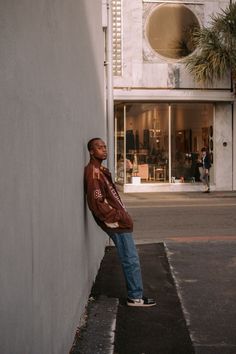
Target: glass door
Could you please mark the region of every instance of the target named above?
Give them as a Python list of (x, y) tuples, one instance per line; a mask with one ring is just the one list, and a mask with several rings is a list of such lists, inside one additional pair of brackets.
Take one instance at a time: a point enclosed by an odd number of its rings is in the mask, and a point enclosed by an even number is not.
[(213, 153), (213, 147), (209, 146), (210, 140), (213, 130), (213, 104), (191, 103), (179, 103), (177, 104), (171, 104), (171, 170), (172, 182), (178, 181), (183, 182), (191, 182), (200, 181), (199, 176), (199, 161), (198, 161), (201, 149), (203, 147), (209, 148), (212, 155)]
[(169, 144), (168, 140), (169, 130), (168, 126), (169, 108), (168, 104), (138, 103), (129, 103), (120, 106), (116, 106), (115, 112), (116, 132), (115, 131), (117, 149), (116, 154), (116, 181), (122, 183), (132, 183), (132, 177), (139, 177), (141, 183), (145, 183), (168, 182), (169, 178)]
[(125, 127), (125, 118), (124, 120), (125, 114), (125, 105), (121, 104), (122, 105), (116, 105), (115, 108), (115, 180), (117, 183), (122, 184), (126, 183), (125, 173), (126, 173), (124, 165), (125, 147), (125, 133), (124, 135)]

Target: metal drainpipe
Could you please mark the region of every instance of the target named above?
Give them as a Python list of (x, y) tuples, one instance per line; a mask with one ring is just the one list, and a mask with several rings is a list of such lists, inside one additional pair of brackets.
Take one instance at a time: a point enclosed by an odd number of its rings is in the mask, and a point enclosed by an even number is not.
[(113, 88), (113, 76), (112, 53), (112, 14), (111, 1), (107, 0), (107, 16), (108, 20), (107, 33), (107, 40), (106, 44), (107, 48), (107, 64), (106, 68), (107, 76), (107, 111), (106, 115), (107, 115), (106, 119), (107, 119), (106, 123), (107, 127), (107, 138), (108, 154), (107, 163), (110, 170), (114, 179), (114, 111)]

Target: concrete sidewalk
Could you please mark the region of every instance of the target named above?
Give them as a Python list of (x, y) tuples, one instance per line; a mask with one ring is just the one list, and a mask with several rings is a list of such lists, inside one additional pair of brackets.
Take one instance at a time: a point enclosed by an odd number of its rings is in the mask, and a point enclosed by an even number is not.
[[(160, 193), (126, 194), (122, 196), (125, 203), (135, 220), (136, 228), (135, 239), (140, 257), (144, 283), (145, 295), (156, 298), (158, 306), (144, 309), (130, 308), (125, 305), (126, 293), (123, 276), (114, 247), (107, 248), (92, 291), (83, 325), (78, 330), (71, 354), (94, 354), (98, 353), (131, 354), (236, 354), (236, 243), (236, 192), (214, 192), (209, 194), (197, 193)], [(206, 226), (202, 227), (204, 219)]]
[(223, 240), (199, 242), (173, 242), (167, 244), (168, 250), (168, 256), (172, 269), (172, 274), (175, 278), (175, 282), (178, 288), (178, 294), (181, 302), (188, 328), (195, 350), (196, 354), (236, 354), (236, 256), (236, 237), (234, 241), (230, 240)]
[(71, 354), (94, 354), (98, 353), (131, 354), (236, 354), (236, 308), (235, 303), (236, 293), (235, 268), (236, 243), (220, 242), (190, 244), (170, 243), (166, 246), (162, 243), (137, 245), (143, 274), (145, 294), (156, 299), (158, 306), (147, 309), (130, 308), (125, 305), (126, 292), (122, 273), (114, 247), (108, 247), (103, 260), (90, 297), (86, 322), (79, 330)]
[[(165, 248), (163, 244), (137, 245), (140, 258), (143, 276), (145, 294), (157, 300), (157, 306), (145, 309), (139, 308), (130, 308), (126, 306), (126, 291), (122, 272), (117, 257), (115, 248), (111, 247), (107, 248), (94, 286), (91, 295), (94, 300), (89, 302), (88, 311), (88, 318), (87, 325), (80, 329), (72, 353), (77, 354), (115, 353), (118, 354), (149, 354), (186, 353), (190, 354), (194, 352), (177, 292), (170, 270), (166, 254)], [(106, 329), (104, 333), (104, 323), (106, 323)]]
[(145, 203), (151, 203), (149, 204), (161, 202), (178, 201), (183, 201), (187, 202), (195, 201), (213, 200), (220, 199), (236, 199), (236, 191), (214, 191), (210, 193), (194, 192), (166, 192), (144, 193), (125, 193), (119, 192), (122, 198), (126, 205), (137, 205), (138, 202)]

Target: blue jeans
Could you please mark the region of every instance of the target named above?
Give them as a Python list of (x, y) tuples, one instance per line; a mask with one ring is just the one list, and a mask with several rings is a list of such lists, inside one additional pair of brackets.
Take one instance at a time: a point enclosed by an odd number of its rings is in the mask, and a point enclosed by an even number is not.
[(122, 267), (126, 283), (127, 290), (129, 298), (134, 299), (138, 298), (142, 298), (143, 294), (143, 287), (141, 271), (139, 259), (136, 248), (133, 238), (132, 233), (114, 233), (110, 232), (109, 236), (113, 241), (117, 249), (118, 255), (121, 262)]
[(206, 172), (206, 169), (202, 167), (199, 168), (200, 176), (200, 180), (202, 181), (203, 185), (208, 187), (208, 189), (210, 188), (209, 179), (209, 169), (207, 174)]

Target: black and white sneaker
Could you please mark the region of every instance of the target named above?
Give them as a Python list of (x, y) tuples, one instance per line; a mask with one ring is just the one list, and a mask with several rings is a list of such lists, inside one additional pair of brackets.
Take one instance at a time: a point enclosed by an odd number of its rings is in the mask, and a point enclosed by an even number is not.
[(127, 304), (128, 306), (137, 307), (151, 307), (156, 305), (156, 303), (154, 299), (152, 299), (145, 297), (140, 298), (142, 299), (133, 299), (127, 298)]
[(210, 189), (209, 188), (202, 193), (210, 193)]

